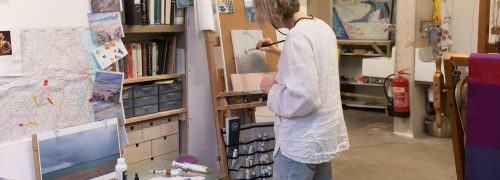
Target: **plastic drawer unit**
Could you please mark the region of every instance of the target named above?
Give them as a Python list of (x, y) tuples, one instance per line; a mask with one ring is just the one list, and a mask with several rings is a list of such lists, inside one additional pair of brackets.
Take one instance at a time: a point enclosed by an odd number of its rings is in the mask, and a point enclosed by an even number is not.
[(158, 104), (158, 95), (155, 95), (151, 96), (147, 96), (138, 98), (134, 98), (133, 103), (133, 104), (135, 108), (148, 105)]
[(158, 93), (158, 86), (154, 84), (150, 85), (147, 85), (135, 87), (133, 89), (133, 97), (136, 98), (148, 96), (157, 95)]
[(154, 105), (150, 105), (139, 107), (134, 107), (134, 116), (141, 116), (149, 114), (157, 113), (158, 111), (158, 104), (152, 104)]
[(182, 108), (182, 100), (177, 100), (179, 101), (173, 101), (161, 103), (159, 105), (159, 111), (166, 111)]
[(162, 94), (159, 95), (159, 102), (161, 103), (180, 100), (182, 99), (182, 92), (178, 91), (180, 92), (174, 92)]
[(160, 84), (159, 87), (159, 92), (160, 94), (167, 93), (182, 91), (182, 82), (180, 81), (175, 81), (174, 83), (170, 84)]

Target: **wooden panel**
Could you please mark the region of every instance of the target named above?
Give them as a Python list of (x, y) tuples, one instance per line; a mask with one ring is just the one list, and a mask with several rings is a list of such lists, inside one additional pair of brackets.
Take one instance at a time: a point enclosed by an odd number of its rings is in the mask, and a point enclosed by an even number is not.
[(162, 128), (163, 121), (159, 120), (155, 120), (155, 121), (146, 122), (142, 124), (143, 128), (143, 140), (150, 140), (162, 137), (161, 127)]
[(127, 124), (141, 123), (139, 122), (149, 121), (154, 119), (163, 117), (168, 116), (185, 113), (188, 111), (184, 108), (181, 109), (179, 109), (168, 111), (160, 112), (152, 114), (136, 117), (130, 118), (126, 120), (126, 124), (129, 125)]
[(127, 163), (132, 163), (140, 161), (151, 157), (151, 141), (148, 141), (140, 143), (132, 144), (128, 146), (124, 149), (124, 155), (123, 155), (126, 160)]
[(179, 149), (179, 135), (177, 134), (173, 134), (175, 135), (165, 136), (164, 137), (152, 140), (152, 154), (153, 156), (157, 156), (163, 154), (174, 151)]
[(489, 35), (490, 10), (490, 0), (480, 0), (479, 10), (478, 35), (478, 53), (488, 53)]
[[(256, 30), (260, 29), (257, 22), (247, 22), (245, 15), (244, 0), (234, 0), (234, 14), (220, 14), (221, 31), (222, 37), (222, 41), (224, 48), (224, 53), (226, 69), (226, 78), (230, 75), (235, 73), (235, 65), (232, 44), (231, 34), (231, 30)], [(266, 55), (268, 61), (268, 65), (269, 71), (275, 72), (277, 67), (278, 56), (268, 53)], [(276, 32), (274, 28), (270, 25), (266, 25), (263, 30), (263, 37), (269, 37), (275, 41), (276, 41)], [(230, 83), (228, 89), (232, 90)]]
[(142, 142), (143, 138), (142, 124), (135, 124), (133, 125), (127, 125), (126, 128), (127, 137), (130, 144), (134, 144)]
[(161, 129), (161, 134), (165, 136), (165, 135), (169, 135), (178, 133), (179, 131), (179, 122), (178, 117), (169, 117), (170, 121), (168, 121), (168, 120), (163, 123), (162, 122)]

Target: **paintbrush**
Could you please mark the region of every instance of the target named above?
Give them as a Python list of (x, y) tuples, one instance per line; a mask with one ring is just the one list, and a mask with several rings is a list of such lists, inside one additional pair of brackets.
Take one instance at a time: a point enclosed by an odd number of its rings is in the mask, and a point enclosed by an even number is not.
[[(285, 42), (285, 40), (280, 40), (282, 41), (278, 41), (270, 44), (265, 44), (260, 47), (267, 47), (277, 44)], [(247, 53), (251, 51), (257, 50), (257, 48), (252, 48), (254, 49), (249, 49), (245, 50), (245, 53)]]

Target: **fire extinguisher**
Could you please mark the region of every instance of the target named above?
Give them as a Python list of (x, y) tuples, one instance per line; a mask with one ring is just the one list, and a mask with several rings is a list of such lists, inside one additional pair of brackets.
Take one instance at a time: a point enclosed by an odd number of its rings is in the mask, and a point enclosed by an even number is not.
[[(405, 69), (403, 70), (398, 71), (397, 75), (393, 82), (393, 98), (388, 97), (387, 92), (386, 93), (386, 97), (388, 98), (389, 104), (389, 111), (390, 113), (392, 109), (394, 113), (394, 116), (399, 117), (405, 118), (410, 117), (410, 109), (409, 86), (409, 80), (403, 76), (406, 75), (411, 75), (408, 73), (403, 72), (409, 69)], [(385, 80), (384, 85), (384, 89), (386, 83), (389, 78), (396, 75), (397, 74), (390, 74)]]

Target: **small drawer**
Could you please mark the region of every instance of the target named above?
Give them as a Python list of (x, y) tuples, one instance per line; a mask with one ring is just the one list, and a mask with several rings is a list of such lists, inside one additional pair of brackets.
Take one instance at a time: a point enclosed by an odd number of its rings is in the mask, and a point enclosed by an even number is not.
[(159, 104), (159, 111), (168, 111), (170, 110), (182, 108), (182, 101), (180, 100), (178, 101), (174, 101), (162, 103)]
[(125, 117), (127, 118), (131, 118), (134, 117), (134, 110), (131, 108), (127, 109), (124, 109), (125, 113)]
[(134, 87), (133, 90), (133, 97), (136, 98), (147, 96), (150, 96), (158, 94), (158, 85), (152, 84), (153, 85), (149, 85)]
[(124, 87), (123, 90), (122, 95), (122, 99), (129, 99), (133, 98), (133, 88), (131, 87)]
[[(172, 161), (179, 157), (179, 151), (175, 151), (164, 154), (154, 157), (152, 161), (152, 169), (162, 169), (171, 168)], [(146, 172), (148, 172), (147, 170)]]
[(159, 102), (162, 103), (172, 101), (181, 100), (182, 98), (182, 93), (180, 92), (171, 92), (173, 93), (169, 93), (161, 94), (159, 96)]
[(139, 116), (150, 114), (157, 113), (158, 111), (158, 104), (153, 104), (155, 105), (151, 105), (139, 107), (135, 107), (134, 110), (134, 117)]
[(164, 124), (163, 122), (162, 125), (161, 129), (162, 135), (170, 135), (179, 133), (179, 126), (178, 117), (168, 117), (168, 120), (164, 120)]
[(128, 179), (132, 179), (129, 177), (134, 177), (136, 173), (140, 175), (138, 176), (142, 179), (141, 175), (144, 175), (144, 172), (149, 172), (149, 171), (154, 169), (153, 166), (153, 162), (155, 161), (151, 160), (154, 158), (150, 158), (136, 162), (131, 163), (130, 164), (128, 159), (125, 159), (126, 162), (128, 167), (127, 168), (127, 173)]
[(179, 138), (178, 134), (173, 134), (175, 135), (165, 136), (164, 136), (161, 138), (156, 139), (152, 140), (152, 155), (155, 156), (156, 156), (174, 151), (179, 149)]
[(124, 157), (126, 159), (127, 163), (132, 163), (140, 161), (151, 157), (152, 148), (152, 144), (151, 141), (147, 141), (147, 142), (138, 143), (134, 144), (131, 144), (125, 148)]
[(132, 125), (127, 125), (126, 128), (127, 137), (129, 142), (129, 144), (134, 144), (142, 142), (143, 138), (143, 131), (142, 124), (134, 124)]
[(160, 120), (157, 120), (153, 121), (142, 123), (143, 131), (143, 140), (150, 140), (162, 137), (162, 133), (161, 131), (163, 123), (164, 122)]
[(133, 104), (133, 99), (123, 99), (123, 105), (124, 109), (134, 108), (133, 107), (134, 103)]
[(175, 81), (174, 83), (170, 84), (160, 84), (159, 87), (159, 93), (167, 93), (181, 91), (182, 89), (182, 82), (180, 81)]
[(133, 106), (135, 107), (139, 107), (149, 105), (158, 104), (158, 95), (152, 95), (154, 96), (149, 96), (138, 98), (134, 98), (133, 101)]

